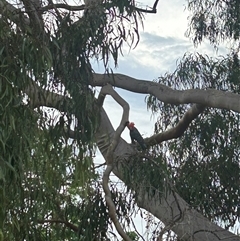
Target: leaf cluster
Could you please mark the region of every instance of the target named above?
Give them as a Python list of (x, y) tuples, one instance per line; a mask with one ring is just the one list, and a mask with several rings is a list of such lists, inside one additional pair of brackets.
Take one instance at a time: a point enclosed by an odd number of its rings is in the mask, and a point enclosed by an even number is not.
[(240, 21), (240, 4), (238, 0), (209, 0), (205, 1), (197, 0), (188, 1), (187, 7), (191, 14), (190, 18), (189, 28), (186, 34), (188, 37), (192, 38), (195, 44), (200, 44), (205, 38), (209, 40), (211, 44), (216, 46), (223, 42), (227, 40), (234, 41), (239, 41), (240, 35), (240, 31), (239, 27)]
[(145, 191), (150, 197), (156, 194), (161, 196), (165, 191), (165, 187), (168, 185), (167, 182), (169, 175), (167, 165), (163, 161), (163, 157), (160, 152), (156, 157), (154, 153), (148, 155), (143, 157), (140, 153), (139, 156), (130, 157), (130, 159), (126, 165), (124, 172), (127, 188), (128, 186), (129, 190), (133, 189), (140, 192)]
[(74, 110), (76, 119), (72, 120), (72, 116), (67, 115), (68, 123), (74, 123), (76, 133), (80, 134), (79, 138), (85, 144), (84, 139), (89, 140), (93, 138), (93, 135), (97, 128), (99, 121), (98, 110), (96, 107), (94, 99), (94, 90), (89, 87), (89, 81), (92, 77), (92, 71), (90, 59), (101, 60), (108, 72), (108, 66), (111, 56), (117, 66), (118, 56), (122, 51), (123, 43), (126, 42), (131, 46), (139, 41), (138, 30), (138, 20), (141, 19), (141, 14), (134, 10), (134, 1), (125, 0), (127, 1), (107, 1), (94, 7), (87, 9), (82, 16), (78, 15), (74, 12), (63, 13), (61, 18), (57, 19), (57, 23), (52, 25), (52, 29), (48, 30), (54, 33), (50, 37), (49, 48), (52, 55), (53, 63), (52, 67), (49, 73), (52, 88), (60, 83), (64, 85), (64, 94), (69, 93), (72, 99), (71, 106), (66, 106), (70, 113)]
[[(240, 171), (239, 164), (239, 137), (240, 131), (239, 120), (239, 116), (227, 111), (219, 111), (207, 110), (206, 116), (203, 115), (193, 123), (185, 134), (180, 142), (173, 142), (171, 145), (171, 154), (173, 154), (173, 160), (179, 164), (176, 170), (177, 174), (175, 177), (176, 186), (180, 193), (185, 199), (189, 203), (202, 212), (213, 221), (224, 222), (225, 227), (233, 227), (237, 220), (237, 209), (239, 201), (239, 175)], [(178, 158), (176, 151), (178, 147)]]

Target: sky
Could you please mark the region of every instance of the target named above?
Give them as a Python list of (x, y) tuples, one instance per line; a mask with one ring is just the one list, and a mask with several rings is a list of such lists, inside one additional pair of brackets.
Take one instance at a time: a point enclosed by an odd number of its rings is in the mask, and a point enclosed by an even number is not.
[[(140, 28), (140, 41), (136, 48), (131, 50), (126, 46), (124, 49), (124, 56), (120, 56), (118, 64), (118, 68), (112, 70), (116, 73), (121, 73), (132, 77), (151, 81), (163, 75), (167, 72), (173, 72), (176, 68), (177, 61), (181, 59), (186, 52), (200, 52), (204, 54), (215, 55), (215, 50), (209, 44), (203, 43), (197, 50), (193, 44), (185, 35), (188, 26), (188, 22), (187, 18), (189, 13), (186, 9), (186, 1), (182, 0), (159, 0), (156, 14), (146, 14), (144, 21), (144, 29)], [(154, 121), (157, 119), (152, 118), (151, 113), (147, 111), (146, 103), (144, 101), (145, 95), (137, 94), (122, 90), (117, 89), (118, 93), (130, 104), (130, 121), (133, 121), (137, 127), (145, 137), (150, 135), (153, 133)], [(107, 97), (105, 102), (104, 107), (107, 112), (114, 127), (116, 128), (120, 122), (122, 110), (110, 97)], [(155, 0), (140, 0), (143, 2), (136, 2), (141, 6), (152, 6)], [(98, 73), (104, 73), (104, 70), (100, 64), (94, 63), (93, 64), (94, 71)], [(130, 141), (129, 135), (126, 129), (122, 134), (122, 136), (126, 141)]]
[[(136, 48), (129, 51), (129, 48), (125, 47), (124, 50), (124, 56), (120, 57), (118, 64), (118, 68), (112, 70), (116, 73), (121, 73), (132, 77), (151, 81), (163, 75), (167, 72), (173, 72), (176, 68), (177, 61), (181, 59), (186, 52), (199, 52), (203, 54), (207, 54), (212, 56), (216, 56), (216, 53), (213, 47), (206, 43), (204, 43), (196, 49), (190, 39), (185, 36), (185, 33), (188, 27), (188, 19), (189, 13), (186, 9), (186, 1), (182, 0), (159, 0), (156, 14), (149, 14), (145, 15), (144, 25), (144, 29), (140, 29), (140, 41)], [(145, 138), (153, 134), (154, 126), (154, 122), (156, 120), (147, 109), (146, 104), (144, 101), (145, 95), (138, 94), (129, 92), (124, 90), (116, 89), (119, 94), (130, 104), (130, 121), (133, 121), (138, 129)], [(117, 105), (111, 97), (107, 96), (103, 106), (107, 112), (112, 123), (115, 128), (118, 126), (121, 120), (122, 111), (121, 107)], [(135, 220), (138, 228), (143, 231), (145, 227), (145, 223), (141, 221), (141, 219), (137, 217)], [(104, 69), (95, 62), (93, 65), (95, 72), (100, 73), (104, 73)], [(130, 142), (129, 132), (126, 128), (122, 134), (122, 138), (129, 142)], [(155, 0), (142, 0), (142, 6), (152, 6)], [(99, 164), (105, 161), (97, 154), (97, 163)], [(113, 176), (111, 180), (115, 180)], [(225, 49), (221, 52), (224, 53)]]

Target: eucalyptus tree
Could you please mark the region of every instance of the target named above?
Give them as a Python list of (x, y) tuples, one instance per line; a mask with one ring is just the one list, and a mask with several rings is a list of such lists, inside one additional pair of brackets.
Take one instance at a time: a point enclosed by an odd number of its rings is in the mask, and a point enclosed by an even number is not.
[[(109, 70), (109, 62), (112, 58), (116, 65), (124, 42), (136, 47), (139, 40), (139, 25), (143, 20), (142, 16), (146, 13), (156, 13), (157, 1), (153, 2), (152, 9), (140, 9), (133, 0), (114, 1), (87, 1), (74, 6), (66, 2), (39, 1), (25, 0), (16, 2), (1, 0), (0, 5), (0, 79), (1, 106), (0, 139), (1, 152), (0, 169), (0, 240), (107, 240), (117, 238), (112, 231), (113, 225), (124, 240), (136, 239), (135, 233), (129, 231), (133, 209), (139, 207), (146, 210), (159, 220), (152, 235), (152, 239), (204, 240), (240, 240), (238, 236), (226, 230), (235, 225), (239, 216), (239, 147), (240, 143), (239, 118), (240, 107), (239, 86), (239, 60), (238, 55), (240, 7), (238, 1), (187, 1), (188, 7), (191, 12), (189, 29), (187, 33), (197, 46), (207, 37), (216, 49), (224, 40), (232, 40), (232, 49), (228, 56), (215, 59), (197, 54), (185, 55), (172, 74), (167, 74), (154, 81), (136, 79)], [(125, 142), (120, 136), (129, 117), (129, 105), (112, 87), (116, 87), (146, 95), (147, 107), (160, 117), (155, 126), (155, 133), (145, 140), (148, 150), (140, 153), (137, 148)], [(104, 100), (106, 95), (111, 95), (116, 102), (123, 107), (123, 114), (118, 127), (115, 131), (104, 109)], [(105, 160), (103, 175), (93, 164), (97, 146)], [(103, 63), (106, 70), (105, 74), (94, 73), (90, 62), (91, 58)], [(127, 189), (121, 190), (108, 180), (112, 171), (122, 182)], [(101, 87), (101, 91), (96, 98), (95, 86)]]

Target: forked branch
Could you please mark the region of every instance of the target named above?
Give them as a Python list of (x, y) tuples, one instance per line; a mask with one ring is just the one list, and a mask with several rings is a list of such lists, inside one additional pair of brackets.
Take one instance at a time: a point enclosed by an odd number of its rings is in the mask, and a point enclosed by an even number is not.
[(116, 131), (115, 130), (114, 136), (109, 146), (107, 151), (106, 158), (107, 167), (103, 175), (103, 187), (105, 194), (105, 198), (109, 211), (109, 215), (115, 226), (119, 234), (123, 239), (127, 241), (132, 241), (124, 231), (120, 224), (116, 214), (116, 208), (113, 201), (111, 196), (111, 192), (108, 185), (110, 173), (112, 172), (114, 163), (113, 162), (113, 153), (115, 149), (118, 144), (120, 137), (121, 134), (125, 127), (125, 124), (128, 119), (129, 115), (129, 106), (128, 104), (110, 85), (105, 85), (107, 86), (102, 87), (99, 97), (101, 99), (100, 103), (103, 103), (104, 97), (107, 94), (111, 95), (117, 103), (121, 105), (123, 109), (123, 112), (121, 121), (119, 126)]
[[(175, 192), (166, 192), (163, 198), (157, 194), (154, 196), (145, 195), (145, 192), (140, 192), (136, 189), (137, 187), (131, 186), (132, 189), (137, 191), (136, 194), (136, 202), (138, 206), (148, 211), (158, 218), (166, 225), (170, 224), (179, 217), (183, 219), (175, 223), (172, 229), (178, 236), (190, 240), (202, 240), (202, 236), (201, 232), (205, 233), (208, 240), (216, 241), (223, 240), (239, 241), (240, 238), (210, 222), (209, 220), (205, 218), (191, 207)], [(114, 154), (114, 159), (118, 159), (118, 165), (114, 165), (113, 173), (124, 182), (127, 183), (126, 178), (125, 180), (123, 169), (128, 157), (132, 156), (134, 151), (124, 140), (120, 138), (121, 131), (125, 128), (124, 127), (121, 123), (116, 134), (108, 117), (102, 107), (101, 112), (101, 125), (96, 136), (97, 141), (102, 135), (106, 134), (110, 136), (110, 138), (105, 140), (104, 146), (110, 147), (106, 152), (99, 146), (104, 158), (111, 164), (113, 159), (110, 160), (111, 155)], [(25, 91), (31, 100), (31, 104), (30, 107), (45, 106), (50, 106), (62, 110), (61, 101), (70, 101), (70, 99), (66, 99), (66, 97), (53, 93), (52, 94), (37, 85), (31, 84)], [(141, 83), (141, 81), (137, 81), (135, 88), (146, 86), (151, 87), (151, 82), (147, 83)], [(107, 88), (112, 89), (109, 87), (105, 87), (105, 95), (108, 93)], [(116, 78), (115, 80), (115, 84), (120, 84)], [(128, 86), (126, 82), (122, 81), (124, 85)], [(112, 172), (112, 166), (108, 169)], [(122, 231), (125, 240), (130, 240), (125, 237)], [(114, 136), (115, 142), (111, 141)], [(142, 89), (142, 91), (147, 91), (147, 89)], [(122, 124), (126, 121), (122, 119)], [(117, 147), (115, 149), (115, 143), (117, 143)], [(185, 117), (189, 111), (184, 115)], [(125, 80), (129, 80), (126, 77)], [(167, 95), (164, 92), (163, 95)], [(76, 138), (74, 135), (72, 138)], [(113, 205), (113, 211), (115, 210)], [(198, 110), (200, 111), (202, 107)], [(108, 182), (106, 186), (108, 187)]]

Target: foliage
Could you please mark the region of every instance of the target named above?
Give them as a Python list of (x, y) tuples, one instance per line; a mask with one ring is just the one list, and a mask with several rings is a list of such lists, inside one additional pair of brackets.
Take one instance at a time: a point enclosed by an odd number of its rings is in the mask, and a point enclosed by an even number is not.
[[(139, 40), (138, 26), (142, 19), (141, 13), (135, 9), (133, 0), (113, 1), (105, 1), (96, 8), (91, 8), (83, 12), (53, 8), (43, 1), (44, 11), (39, 10), (36, 17), (28, 10), (30, 1), (17, 1), (15, 6), (22, 6), (13, 12), (7, 10), (1, 11), (0, 24), (0, 202), (0, 240), (108, 240), (111, 226), (103, 197), (98, 172), (94, 169), (93, 160), (95, 153), (95, 142), (94, 135), (99, 125), (99, 115), (94, 98), (95, 92), (89, 85), (92, 74), (90, 59), (101, 60), (107, 72), (112, 59), (116, 67), (124, 42), (135, 48)], [(157, 191), (162, 192), (169, 177), (184, 199), (210, 219), (218, 222), (226, 227), (231, 227), (236, 223), (239, 201), (239, 171), (240, 129), (239, 114), (224, 110), (207, 109), (199, 118), (195, 120), (181, 138), (162, 144), (161, 148), (153, 148), (149, 156), (143, 157), (136, 167), (136, 157), (127, 164), (129, 168), (126, 172), (126, 184), (137, 186), (139, 190), (144, 187), (136, 185), (142, 183), (150, 196)], [(238, 50), (234, 49), (229, 55), (223, 58), (214, 59), (198, 54), (184, 56), (174, 73), (159, 78), (159, 82), (180, 90), (188, 88), (213, 88), (240, 94), (239, 84), (239, 61)], [(188, 8), (192, 13), (189, 29), (187, 35), (192, 38), (195, 44), (199, 44), (207, 37), (215, 47), (221, 42), (229, 39), (238, 44), (240, 34), (239, 27), (240, 5), (238, 0), (230, 1), (205, 1), (188, 1)], [(157, 133), (177, 123), (189, 106), (164, 105), (151, 95), (147, 98), (147, 106), (154, 111), (162, 113), (155, 127)], [(47, 91), (60, 93), (68, 100), (58, 103), (57, 111), (37, 107), (33, 109), (31, 105), (34, 100), (24, 93), (33, 82)], [(128, 227), (130, 223), (129, 213), (134, 207), (134, 193), (122, 193), (112, 184), (111, 191), (119, 220)], [(137, 240), (136, 232), (128, 232), (130, 238)], [(71, 130), (76, 134), (74, 140), (69, 138)], [(27, 15), (29, 22), (25, 19)]]
[[(13, 12), (6, 9), (1, 13), (0, 24), (0, 120), (0, 232), (1, 240), (57, 240), (61, 239), (76, 240), (107, 240), (107, 231), (110, 226), (109, 219), (99, 182), (99, 177), (93, 165), (93, 158), (95, 154), (94, 134), (99, 125), (99, 116), (94, 97), (95, 92), (89, 85), (92, 71), (89, 59), (94, 58), (98, 61), (103, 61), (106, 71), (109, 67), (109, 61), (112, 57), (116, 66), (124, 41), (131, 46), (138, 43), (138, 23), (141, 18), (141, 14), (133, 9), (134, 1), (127, 0), (123, 1), (106, 1), (96, 9), (90, 9), (84, 13), (57, 9), (51, 10), (47, 2), (41, 2), (48, 11), (38, 12), (39, 24), (32, 12), (27, 10), (32, 3), (20, 2), (15, 4), (24, 7)], [(24, 93), (33, 82), (45, 89), (65, 96), (65, 100), (57, 104), (58, 111), (46, 108), (39, 108), (35, 102)], [(120, 195), (117, 199), (122, 208), (126, 202)], [(74, 140), (69, 138), (70, 131), (75, 133)], [(32, 105), (38, 107), (33, 110)]]
[[(163, 163), (163, 158), (162, 153), (157, 152), (157, 157), (156, 154), (150, 152), (146, 155), (142, 155), (141, 153), (137, 156), (130, 157), (127, 164), (127, 168), (124, 173), (126, 184), (129, 188), (133, 188), (136, 192), (144, 190), (149, 196), (154, 196), (156, 192), (163, 193), (168, 185), (166, 180), (168, 179), (169, 174), (167, 169), (167, 163)], [(136, 193), (133, 193), (134, 197)], [(138, 163), (136, 166), (136, 162)]]
[[(181, 138), (164, 143), (160, 153), (164, 152), (168, 149), (168, 154), (163, 156), (170, 165), (171, 174), (179, 194), (191, 205), (213, 221), (217, 221), (226, 228), (234, 226), (237, 222), (238, 214), (240, 175), (239, 157), (240, 143), (240, 115), (231, 111), (219, 110), (208, 108), (189, 127)], [(159, 82), (179, 89), (196, 88), (214, 88), (239, 94), (239, 60), (236, 53), (233, 53), (228, 56), (219, 60), (214, 60), (200, 54), (192, 55), (185, 55), (179, 64), (175, 72), (166, 76), (159, 78)], [(164, 113), (160, 117), (155, 126), (157, 133), (161, 132), (170, 126), (175, 126), (190, 106), (182, 106), (164, 105), (151, 95), (146, 100), (149, 107), (154, 112)]]
[(132, 239), (130, 240), (137, 241), (138, 239), (138, 237), (136, 233), (132, 231), (133, 232), (127, 232), (127, 235)]
[[(182, 147), (183, 152), (179, 155), (183, 162), (177, 171), (176, 180), (176, 186), (182, 196), (184, 196), (186, 201), (201, 211), (212, 220), (224, 223), (224, 227), (233, 227), (237, 220), (237, 208), (239, 201), (239, 174), (240, 170), (238, 157), (239, 155), (240, 131), (239, 120), (239, 115), (225, 111), (219, 111), (207, 110), (203, 116), (196, 120), (183, 137), (182, 143), (175, 143), (173, 149)], [(195, 170), (199, 174), (195, 175)], [(187, 152), (189, 156), (185, 157)], [(190, 188), (182, 188), (186, 186)]]
[(200, 44), (206, 37), (210, 42), (210, 43), (216, 46), (220, 44), (221, 42), (230, 40), (231, 41), (239, 41), (240, 35), (240, 31), (239, 27), (240, 21), (240, 4), (238, 0), (210, 0), (206, 1), (196, 0), (188, 0), (188, 8), (191, 12), (189, 28), (186, 34), (193, 39), (194, 44)]

